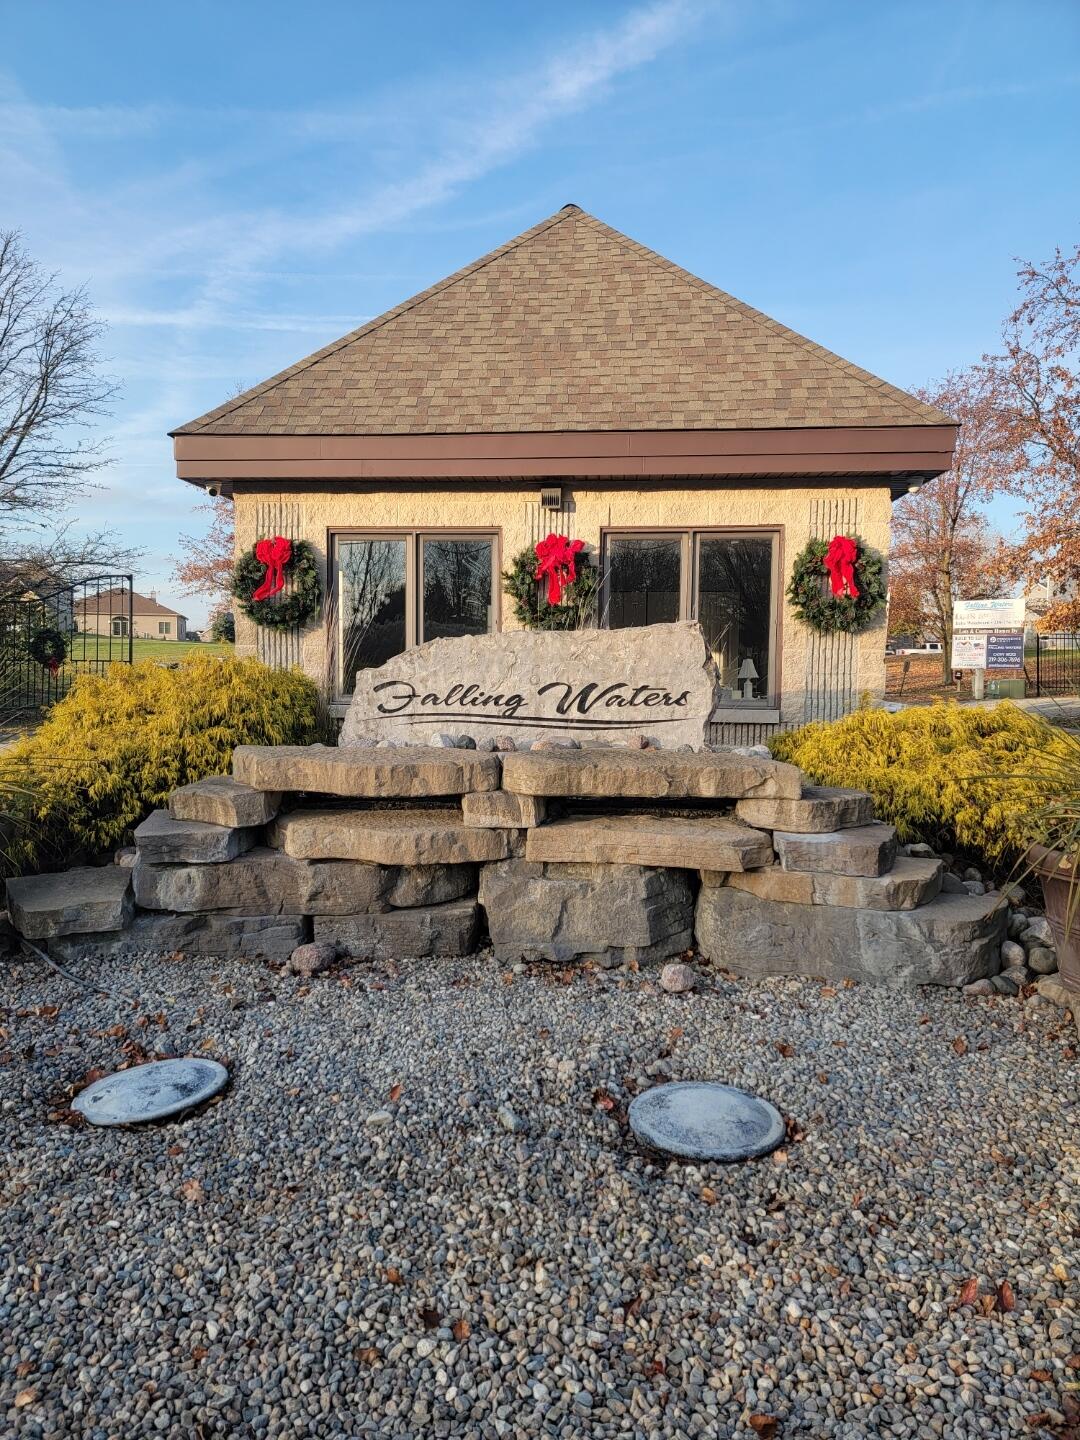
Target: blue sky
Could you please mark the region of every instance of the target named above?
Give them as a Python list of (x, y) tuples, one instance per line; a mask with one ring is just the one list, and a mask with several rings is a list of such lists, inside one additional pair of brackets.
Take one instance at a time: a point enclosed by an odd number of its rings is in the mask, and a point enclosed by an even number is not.
[(904, 386), (915, 386), (992, 348), (1014, 295), (1014, 256), (1042, 257), (1077, 238), (1077, 135), (1080, 131), (1080, 7), (1071, 0), (803, 3), (792, 0), (658, 0), (654, 3), (376, 3), (186, 0), (183, 6), (72, 0), (2, 0), (0, 13), (0, 226), (20, 227), (33, 254), (70, 284), (83, 283), (110, 327), (104, 350), (123, 391), (110, 426), (114, 457), (82, 518), (146, 549), (138, 582), (201, 621), (204, 605), (178, 596), (170, 574), (177, 533), (199, 527), (196, 492), (174, 478), (167, 431), (357, 325), (571, 202), (856, 362)]

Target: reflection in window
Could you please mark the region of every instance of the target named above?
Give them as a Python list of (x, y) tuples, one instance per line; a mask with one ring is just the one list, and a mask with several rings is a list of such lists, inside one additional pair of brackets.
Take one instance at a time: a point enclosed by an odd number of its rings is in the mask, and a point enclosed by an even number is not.
[(769, 687), (771, 595), (772, 591), (772, 539), (765, 537), (701, 537), (699, 541), (698, 572), (698, 616), (719, 671), (721, 684), (731, 699), (766, 698)]
[(423, 599), (422, 640), (487, 633), (491, 628), (493, 542), (487, 539), (429, 538), (423, 541)]
[(612, 538), (607, 549), (607, 623), (611, 629), (675, 621), (680, 618), (682, 542), (680, 536), (657, 538)]
[(342, 663), (342, 693), (353, 693), (356, 670), (380, 665), (406, 648), (406, 540), (402, 538), (341, 541), (339, 548), (339, 615)]

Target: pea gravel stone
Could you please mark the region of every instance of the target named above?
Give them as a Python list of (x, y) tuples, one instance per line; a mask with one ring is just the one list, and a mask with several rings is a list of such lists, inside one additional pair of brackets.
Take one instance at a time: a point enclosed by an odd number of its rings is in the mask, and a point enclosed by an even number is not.
[[(17, 1437), (309, 1440), (646, 1440), (745, 1440), (748, 1414), (775, 1414), (783, 1440), (982, 1440), (1044, 1434), (1034, 1415), (1062, 1416), (1077, 1337), (1076, 1030), (1055, 1006), (927, 988), (913, 993), (788, 978), (735, 982), (703, 967), (693, 997), (663, 995), (656, 970), (508, 969), (489, 960), (381, 962), (308, 982), (251, 962), (138, 954), (71, 966), (131, 1000), (89, 993), (29, 958), (0, 971), (0, 1123), (4, 1139), (0, 1215), (0, 1434)], [(764, 1160), (741, 1166), (649, 1159), (624, 1127), (628, 1101), (657, 1082), (709, 1076), (770, 1097), (801, 1135)], [(114, 1071), (137, 1044), (148, 1052), (227, 1058), (232, 1083), (218, 1103), (164, 1125), (112, 1130), (65, 1124), (71, 1089), (92, 1068)], [(996, 1286), (1008, 1280), (1016, 1308), (994, 1309)], [(958, 1302), (970, 1279), (991, 1308)], [(528, 1123), (524, 1132), (503, 1129), (500, 1105)]]

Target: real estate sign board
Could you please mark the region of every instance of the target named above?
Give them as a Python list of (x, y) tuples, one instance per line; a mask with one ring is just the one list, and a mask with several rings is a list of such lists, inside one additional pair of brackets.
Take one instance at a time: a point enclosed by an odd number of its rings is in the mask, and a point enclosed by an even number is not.
[(1023, 665), (1023, 635), (1025, 604), (1023, 597), (1014, 598), (954, 601), (953, 616), (953, 638), (951, 664), (954, 669), (1020, 669)]

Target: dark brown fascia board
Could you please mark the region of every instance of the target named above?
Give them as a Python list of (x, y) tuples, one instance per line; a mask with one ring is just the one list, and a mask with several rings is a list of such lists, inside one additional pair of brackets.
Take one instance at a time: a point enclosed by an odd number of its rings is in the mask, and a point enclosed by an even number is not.
[(638, 432), (540, 432), (500, 434), (343, 436), (288, 436), (176, 435), (173, 440), (178, 477), (198, 484), (250, 480), (288, 480), (535, 479), (547, 476), (613, 480), (656, 477), (860, 474), (868, 477), (938, 474), (950, 467), (957, 429), (956, 425), (813, 429)]

